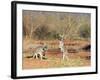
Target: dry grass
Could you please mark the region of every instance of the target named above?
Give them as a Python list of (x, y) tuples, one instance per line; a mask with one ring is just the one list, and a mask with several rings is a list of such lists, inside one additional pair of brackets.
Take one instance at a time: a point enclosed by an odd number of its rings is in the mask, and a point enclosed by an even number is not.
[[(46, 57), (48, 58), (43, 60), (31, 58), (26, 58), (27, 56), (31, 56), (30, 50), (28, 46), (29, 46), (29, 44), (37, 46), (36, 45), (46, 42), (44, 43), (50, 44), (48, 45), (50, 50), (59, 48), (58, 47), (58, 42), (57, 40), (53, 41), (38, 41), (32, 40), (26, 39), (28, 40), (24, 39), (23, 44), (23, 62), (22, 67), (23, 69), (27, 69), (42, 68), (55, 68), (60, 67), (58, 68), (65, 67), (80, 67), (87, 66), (91, 66), (91, 59), (88, 59), (86, 58), (87, 54), (91, 54), (89, 53), (91, 52), (81, 51), (74, 53), (69, 53), (68, 56), (70, 58), (63, 60), (62, 59), (62, 54), (58, 51), (52, 51), (48, 50), (46, 53)], [(90, 44), (90, 42), (86, 41), (71, 41), (67, 40), (64, 42), (67, 47), (68, 45), (68, 49), (70, 47), (78, 48), (88, 44)]]
[(70, 54), (70, 57), (68, 59), (62, 60), (63, 59), (58, 57), (57, 59), (55, 56), (50, 57), (51, 55), (46, 58), (48, 59), (44, 60), (29, 58), (23, 58), (23, 69), (28, 69), (41, 68), (54, 68), (61, 67), (59, 68), (64, 67), (79, 67), (80, 66), (81, 67), (86, 66), (90, 66), (90, 60), (87, 60), (83, 58), (77, 57), (76, 56), (72, 54), (71, 56)]

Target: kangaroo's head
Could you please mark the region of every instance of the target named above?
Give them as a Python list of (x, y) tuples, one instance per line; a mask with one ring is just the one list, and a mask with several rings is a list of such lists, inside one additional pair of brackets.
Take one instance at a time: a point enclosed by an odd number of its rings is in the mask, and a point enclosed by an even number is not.
[(48, 49), (47, 45), (44, 45), (43, 47), (43, 51), (47, 51)]

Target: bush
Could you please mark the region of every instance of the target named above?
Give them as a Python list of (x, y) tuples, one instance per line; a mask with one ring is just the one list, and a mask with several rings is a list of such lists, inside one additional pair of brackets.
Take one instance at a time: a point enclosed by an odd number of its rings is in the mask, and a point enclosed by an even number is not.
[(58, 33), (55, 31), (50, 30), (47, 26), (39, 26), (34, 32), (33, 36), (36, 38), (41, 40), (42, 38), (42, 40), (47, 39), (57, 39), (58, 37)]
[(83, 38), (90, 38), (91, 33), (90, 26), (86, 25), (84, 25), (80, 27), (79, 32), (79, 36)]
[(42, 26), (38, 27), (34, 32), (34, 36), (35, 35), (37, 39), (45, 39), (47, 37), (48, 33), (48, 27), (44, 26)]

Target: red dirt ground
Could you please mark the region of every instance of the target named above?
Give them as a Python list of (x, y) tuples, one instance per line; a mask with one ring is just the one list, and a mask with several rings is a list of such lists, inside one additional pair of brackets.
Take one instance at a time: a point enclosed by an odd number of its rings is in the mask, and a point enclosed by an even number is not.
[[(87, 56), (88, 56), (92, 57), (91, 56), (90, 52), (84, 51), (74, 52), (70, 53), (72, 52), (69, 52), (68, 57), (68, 59), (62, 60), (62, 55), (59, 50), (49, 50), (45, 53), (47, 58), (48, 59), (39, 60), (41, 59), (26, 58), (26, 56), (31, 56), (30, 51), (30, 49), (27, 49), (27, 48), (31, 41), (32, 44), (35, 44), (44, 43), (44, 42), (52, 46), (53, 45), (55, 46), (53, 47), (58, 47), (58, 42), (57, 40), (53, 41), (35, 41), (31, 40), (33, 41), (28, 40), (24, 40), (23, 43), (23, 59), (22, 64), (23, 62), (22, 67), (23, 69), (27, 69), (42, 68), (48, 68), (63, 67), (77, 67), (82, 66), (80, 67), (87, 66), (91, 66), (91, 58), (87, 58)], [(64, 41), (64, 44), (69, 47), (72, 46), (70, 47), (78, 48), (82, 47), (88, 44), (90, 44), (90, 42), (88, 41), (81, 41), (77, 40), (79, 41), (73, 41), (68, 40)]]
[[(30, 58), (25, 58), (24, 56), (23, 61), (23, 69), (27, 69), (42, 68), (47, 68), (62, 67), (71, 67), (86, 66), (90, 66), (91, 64), (90, 63), (90, 59), (87, 59), (83, 56), (87, 56), (85, 55), (89, 53), (90, 52), (84, 52), (86, 54), (81, 56), (81, 53), (73, 53), (69, 53), (68, 58), (68, 60), (64, 60), (63, 62), (62, 58), (62, 54), (60, 53), (56, 53), (52, 52), (51, 54), (51, 52), (47, 52), (46, 55), (47, 59), (42, 60), (38, 59)], [(83, 51), (82, 53), (83, 55)]]

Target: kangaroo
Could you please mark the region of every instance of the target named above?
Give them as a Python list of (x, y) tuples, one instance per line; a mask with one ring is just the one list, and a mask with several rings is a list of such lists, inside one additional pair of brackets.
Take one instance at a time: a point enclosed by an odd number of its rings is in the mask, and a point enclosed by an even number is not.
[(47, 48), (46, 44), (45, 46), (39, 46), (33, 53), (33, 58), (34, 58), (38, 59), (40, 56), (41, 61), (43, 58), (44, 55), (45, 57), (44, 53), (47, 49)]
[(66, 57), (68, 60), (68, 53), (67, 49), (65, 49), (63, 38), (65, 36), (60, 35), (59, 46), (60, 50), (62, 54), (62, 59), (64, 60)]

